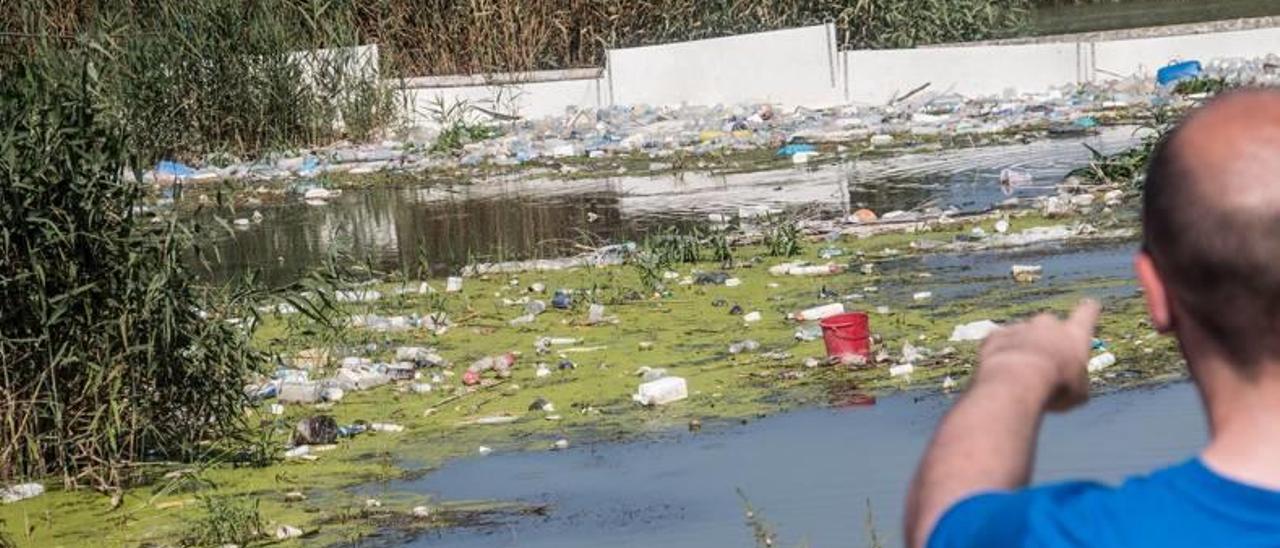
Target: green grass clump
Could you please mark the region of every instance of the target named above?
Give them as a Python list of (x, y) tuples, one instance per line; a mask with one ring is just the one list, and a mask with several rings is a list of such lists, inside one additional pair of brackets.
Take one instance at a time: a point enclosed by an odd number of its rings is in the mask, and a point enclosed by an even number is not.
[(201, 496), (201, 501), (203, 513), (191, 521), (180, 542), (182, 546), (199, 547), (233, 545), (244, 546), (264, 536), (262, 516), (259, 511), (259, 500), (246, 497)]

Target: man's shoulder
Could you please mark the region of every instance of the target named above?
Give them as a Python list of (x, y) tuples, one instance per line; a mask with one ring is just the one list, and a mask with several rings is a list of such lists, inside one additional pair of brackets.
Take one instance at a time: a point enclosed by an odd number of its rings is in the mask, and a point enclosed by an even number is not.
[(960, 501), (947, 510), (930, 537), (929, 547), (974, 546), (1084, 546), (1133, 545), (1133, 539), (1149, 538), (1152, 533), (1161, 529), (1163, 523), (1183, 512), (1180, 508), (1186, 502), (1177, 493), (1183, 488), (1190, 463), (1184, 463), (1140, 476), (1134, 476), (1116, 487), (1090, 481), (1074, 481), (1051, 483), (1016, 491), (980, 493)]

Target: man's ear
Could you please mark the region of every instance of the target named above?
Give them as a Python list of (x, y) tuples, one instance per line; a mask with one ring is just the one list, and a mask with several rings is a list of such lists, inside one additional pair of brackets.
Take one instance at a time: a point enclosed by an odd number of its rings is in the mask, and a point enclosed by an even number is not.
[(1150, 255), (1145, 251), (1140, 251), (1135, 259), (1135, 267), (1139, 283), (1142, 287), (1149, 314), (1154, 327), (1159, 333), (1166, 334), (1172, 331), (1174, 327), (1172, 313), (1172, 308), (1169, 298), (1167, 287)]

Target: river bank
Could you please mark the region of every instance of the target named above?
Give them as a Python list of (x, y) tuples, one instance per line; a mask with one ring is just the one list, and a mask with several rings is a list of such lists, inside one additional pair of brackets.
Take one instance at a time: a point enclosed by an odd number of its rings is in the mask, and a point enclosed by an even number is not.
[[(466, 517), (541, 510), (524, 506), (497, 506), (479, 514), (421, 494), (388, 492), (375, 510), (346, 487), (412, 477), (459, 457), (481, 452), (549, 451), (562, 439), (570, 446), (628, 439), (696, 421), (708, 428), (805, 406), (866, 402), (865, 396), (962, 384), (973, 357), (974, 342), (949, 342), (954, 327), (977, 320), (1009, 321), (1038, 310), (1062, 310), (1085, 294), (1104, 298), (1109, 308), (1099, 335), (1119, 364), (1097, 375), (1099, 387), (1122, 387), (1179, 377), (1175, 349), (1151, 333), (1127, 269), (1134, 215), (1123, 207), (1105, 207), (1099, 202), (1063, 219), (1028, 211), (997, 212), (964, 220), (905, 223), (892, 231), (816, 239), (797, 258), (771, 257), (764, 246), (735, 247), (731, 269), (717, 261), (670, 265), (656, 297), (634, 264), (532, 273), (494, 274), (465, 278), (459, 292), (446, 292), (443, 279), (388, 282), (357, 288), (339, 299), (370, 300), (340, 304), (334, 320), (345, 327), (332, 330), (299, 314), (264, 313), (254, 343), (295, 369), (310, 365), (309, 378), (327, 378), (343, 358), (391, 363), (400, 346), (431, 347), (451, 365), (418, 370), (417, 380), (347, 394), (337, 403), (286, 406), (275, 416), (270, 399), (254, 410), (253, 421), (262, 421), (262, 448), (279, 459), (297, 420), (318, 414), (332, 415), (339, 425), (391, 423), (404, 431), (366, 433), (339, 442), (334, 448), (256, 468), (217, 464), (191, 474), (216, 487), (198, 492), (257, 499), (268, 527), (297, 526), (331, 542), (377, 533), (384, 528), (417, 530), (467, 522)], [(123, 544), (172, 539), (205, 512), (187, 480), (172, 479), (124, 493), (108, 538)], [(870, 368), (808, 367), (823, 357), (822, 342), (796, 340), (797, 326), (783, 315), (831, 300), (871, 312), (877, 359)], [(7, 527), (35, 523), (30, 540), (71, 545), (104, 535), (99, 517), (108, 502), (99, 495), (56, 491), (0, 510)], [(687, 379), (690, 398), (662, 407), (645, 409), (629, 399), (643, 379), (642, 366)], [(519, 351), (510, 379), (486, 378), (477, 386), (463, 385), (464, 368), (477, 358)], [(770, 267), (795, 259), (851, 265), (847, 273), (821, 278), (770, 275)], [(548, 303), (557, 288), (573, 289), (573, 303), (565, 311), (552, 307), (523, 325), (511, 325), (534, 299)], [(1043, 264), (1045, 278), (1031, 285), (1014, 282), (1007, 269), (1022, 262)], [(436, 317), (435, 329), (399, 328), (395, 316)], [(722, 271), (736, 284), (683, 285), (703, 273)], [(592, 303), (605, 306), (603, 323), (588, 323)], [(30, 519), (56, 507), (58, 520), (41, 524)], [(543, 337), (575, 340), (567, 346), (538, 346)], [(750, 339), (759, 347), (731, 354), (729, 346)], [(436, 518), (412, 518), (412, 508), (428, 507)], [(914, 372), (892, 377), (889, 368), (910, 364)], [(1007, 236), (995, 225), (1007, 220)], [(355, 314), (365, 328), (350, 324)]]

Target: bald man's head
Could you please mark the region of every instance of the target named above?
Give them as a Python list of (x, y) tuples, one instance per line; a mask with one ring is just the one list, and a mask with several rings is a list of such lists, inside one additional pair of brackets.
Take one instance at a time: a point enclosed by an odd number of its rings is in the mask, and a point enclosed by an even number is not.
[(1280, 361), (1280, 91), (1249, 90), (1226, 93), (1190, 115), (1157, 146), (1149, 166), (1145, 187), (1143, 220), (1145, 248), (1153, 259), (1177, 308), (1185, 313), (1179, 321), (1193, 321), (1242, 371), (1252, 372), (1261, 361)]

